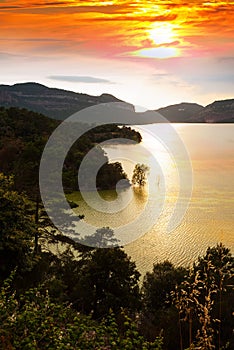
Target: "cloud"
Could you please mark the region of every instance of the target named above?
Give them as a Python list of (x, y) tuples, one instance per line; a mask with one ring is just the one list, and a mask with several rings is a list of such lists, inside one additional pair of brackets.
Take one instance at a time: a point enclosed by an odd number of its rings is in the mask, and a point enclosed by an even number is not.
[(127, 4), (101, 5), (91, 5), (93, 4), (85, 5), (81, 5), (77, 4), (75, 5), (71, 5), (71, 2), (56, 2), (50, 3), (33, 3), (18, 5), (6, 5), (0, 6), (0, 10), (13, 10), (10, 12), (25, 13), (45, 14), (66, 13), (74, 14), (79, 13), (91, 13), (116, 14), (128, 14), (132, 8)]
[(177, 15), (173, 14), (172, 15), (168, 15), (152, 16), (149, 15), (149, 16), (125, 16), (107, 17), (98, 17), (90, 19), (92, 21), (104, 21), (102, 22), (109, 21), (113, 22), (116, 21), (130, 21), (149, 22), (157, 22), (172, 21), (176, 19), (177, 17)]
[(152, 74), (152, 77), (157, 79), (161, 79), (171, 76), (170, 74), (166, 73), (156, 73)]
[(184, 88), (189, 89), (191, 89), (192, 85), (184, 80), (180, 79), (181, 78), (175, 75), (176, 74), (168, 73), (162, 73), (158, 72), (160, 73), (153, 73), (151, 77), (151, 81), (155, 83), (156, 82), (160, 82), (160, 84), (164, 84), (170, 85), (174, 87)]
[(67, 5), (70, 3), (66, 1), (59, 1), (55, 2), (55, 1), (53, 2), (45, 2), (37, 3), (33, 3), (29, 6), (41, 7), (40, 6), (44, 7), (42, 6), (54, 6), (63, 5)]
[(31, 42), (66, 42), (68, 41), (63, 39), (49, 38), (4, 38), (0, 37), (0, 41), (14, 41)]
[(25, 56), (14, 54), (13, 54), (5, 52), (0, 52), (0, 60), (6, 60), (18, 58), (23, 57)]
[(95, 77), (87, 76), (64, 76), (56, 75), (54, 76), (49, 76), (48, 78), (53, 80), (69, 82), (75, 83), (79, 83), (96, 84), (114, 84), (114, 82), (112, 82), (109, 80)]
[(0, 10), (8, 10), (15, 9), (19, 9), (22, 7), (18, 6), (0, 6)]
[(177, 58), (166, 61), (160, 63), (160, 69), (164, 69), (166, 73), (171, 74), (171, 77), (161, 77), (161, 80), (176, 80), (189, 86), (193, 86), (196, 90), (197, 95), (201, 96), (201, 101), (203, 100), (202, 93), (205, 96), (216, 94), (216, 96), (220, 96), (220, 99), (231, 97), (233, 94), (233, 83), (234, 79), (233, 70), (233, 62), (231, 58), (223, 57), (212, 57), (214, 58), (206, 57), (188, 57), (184, 58), (178, 57)]
[(218, 63), (219, 62), (224, 62), (222, 61), (229, 62), (231, 63), (233, 61), (234, 63), (234, 56), (228, 56), (226, 57), (221, 57), (217, 58)]

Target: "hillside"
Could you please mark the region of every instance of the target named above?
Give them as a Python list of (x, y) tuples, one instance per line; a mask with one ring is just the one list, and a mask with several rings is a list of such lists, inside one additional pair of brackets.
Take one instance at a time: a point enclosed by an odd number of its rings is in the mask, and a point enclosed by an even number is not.
[(207, 106), (199, 113), (199, 117), (206, 122), (211, 123), (221, 123), (223, 122), (228, 123), (233, 123), (234, 119), (234, 99), (228, 99), (226, 100), (216, 101), (211, 104)]
[[(115, 102), (123, 102), (110, 94), (103, 94), (100, 96), (92, 96), (85, 94), (79, 93), (53, 88), (49, 88), (43, 85), (36, 83), (24, 83), (22, 84), (16, 84), (12, 86), (8, 85), (0, 85), (0, 106), (7, 107), (14, 107), (25, 108), (32, 111), (43, 114), (54, 119), (64, 120), (65, 119), (74, 113), (85, 108), (102, 103)], [(134, 107), (129, 104), (125, 104), (132, 108)]]
[(234, 123), (234, 99), (228, 99), (226, 100), (216, 101), (212, 103), (205, 107), (195, 103), (183, 103), (172, 105), (155, 110), (169, 120), (171, 122), (187, 122), (192, 123), (190, 122), (199, 123)]
[(122, 121), (124, 112), (124, 123), (129, 124), (147, 124), (160, 122), (159, 114), (163, 116), (172, 123), (177, 122), (190, 123), (194, 122), (201, 123), (215, 123), (228, 122), (233, 123), (234, 115), (234, 99), (230, 99), (221, 101), (216, 101), (204, 107), (196, 103), (191, 103), (185, 102), (168, 106), (152, 111), (148, 111), (144, 113), (136, 113), (133, 105), (120, 100), (109, 94), (103, 94), (99, 96), (91, 96), (87, 94), (77, 93), (55, 88), (49, 88), (43, 85), (35, 83), (24, 83), (12, 85), (0, 85), (0, 106), (7, 107), (14, 107), (25, 108), (35, 112), (43, 114), (54, 119), (63, 120), (78, 111), (88, 107), (103, 103), (120, 102), (125, 111), (115, 111), (119, 116)]
[(197, 121), (199, 114), (204, 108), (204, 107), (198, 104), (194, 103), (181, 103), (179, 104), (172, 105), (162, 108), (155, 110), (162, 115), (171, 122), (192, 122)]

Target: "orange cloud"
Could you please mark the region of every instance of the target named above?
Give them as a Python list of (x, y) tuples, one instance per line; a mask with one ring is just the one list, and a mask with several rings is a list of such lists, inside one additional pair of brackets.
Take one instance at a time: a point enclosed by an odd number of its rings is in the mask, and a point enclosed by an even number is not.
[[(176, 1), (86, 1), (39, 1), (32, 3), (28, 1), (17, 1), (5, 0), (0, 7), (0, 37), (2, 50), (11, 54), (20, 52), (45, 55), (52, 54), (68, 54), (96, 55), (102, 57), (125, 57), (129, 54), (130, 58), (138, 52), (140, 57), (142, 52), (147, 53), (158, 52), (164, 50), (158, 48), (157, 43), (170, 46), (170, 50), (165, 47), (164, 52), (173, 52), (181, 56), (209, 54), (213, 55), (218, 46), (218, 51), (230, 56), (233, 51), (233, 32), (230, 25), (234, 22), (233, 4), (228, 1), (204, 1), (196, 0), (192, 2)], [(171, 42), (159, 31), (155, 31), (155, 40), (152, 40), (152, 32), (157, 24), (164, 30), (164, 23), (171, 25)]]

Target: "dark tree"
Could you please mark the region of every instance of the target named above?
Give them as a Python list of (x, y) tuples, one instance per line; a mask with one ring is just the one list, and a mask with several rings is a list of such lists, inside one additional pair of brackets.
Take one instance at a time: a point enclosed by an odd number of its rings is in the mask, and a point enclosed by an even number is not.
[(146, 184), (147, 176), (148, 171), (149, 173), (149, 168), (148, 166), (144, 164), (138, 164), (140, 163), (136, 164), (134, 169), (132, 179), (132, 183), (135, 185), (143, 186)]
[(173, 290), (175, 290), (176, 286), (181, 284), (184, 279), (187, 272), (185, 268), (173, 266), (168, 260), (162, 263), (155, 264), (152, 273), (148, 272), (144, 278), (142, 289), (143, 306), (142, 319), (142, 331), (149, 339), (153, 339), (155, 335), (162, 331), (163, 331), (165, 349), (170, 350), (179, 349), (180, 340), (178, 322), (178, 316), (177, 311), (174, 305), (172, 305), (172, 299), (171, 294)]
[(163, 263), (154, 264), (153, 271), (152, 273), (148, 272), (144, 278), (142, 290), (144, 303), (145, 308), (152, 313), (156, 313), (159, 309), (164, 308), (170, 307), (172, 302), (171, 293), (175, 288), (177, 284), (178, 285), (183, 281), (186, 273), (186, 269), (181, 267), (174, 267), (173, 264), (168, 261), (164, 261)]
[(1, 280), (7, 277), (14, 268), (18, 267), (19, 270), (23, 270), (29, 267), (32, 256), (33, 241), (36, 227), (32, 222), (32, 218), (27, 213), (27, 202), (25, 197), (21, 196), (15, 191), (13, 189), (13, 181), (12, 177), (8, 177), (0, 173), (0, 209), (1, 207), (0, 216), (0, 278)]
[(131, 311), (136, 311), (139, 306), (139, 287), (138, 283), (140, 275), (136, 268), (135, 263), (131, 261), (125, 252), (119, 248), (97, 249), (85, 255), (82, 261), (77, 261), (78, 269), (79, 272), (77, 284), (73, 286), (73, 300), (70, 301), (76, 301), (76, 307), (86, 313), (92, 313), (94, 318), (97, 318), (105, 316), (111, 308), (114, 312), (119, 312), (121, 308), (125, 308)]

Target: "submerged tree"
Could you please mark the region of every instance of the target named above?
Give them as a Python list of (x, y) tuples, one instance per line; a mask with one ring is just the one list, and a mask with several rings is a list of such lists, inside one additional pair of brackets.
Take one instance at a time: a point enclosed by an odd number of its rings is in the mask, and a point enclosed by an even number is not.
[(146, 183), (147, 178), (147, 174), (148, 174), (150, 169), (149, 168), (148, 166), (144, 164), (138, 164), (140, 163), (136, 164), (134, 169), (132, 179), (132, 183), (135, 185), (144, 186)]

